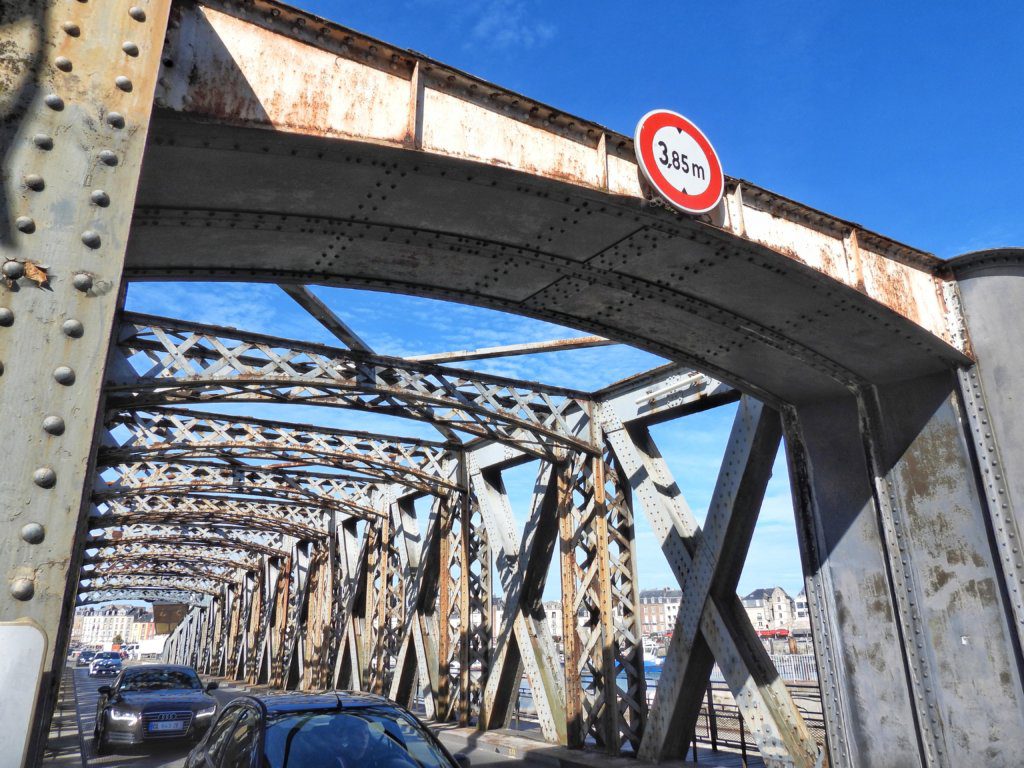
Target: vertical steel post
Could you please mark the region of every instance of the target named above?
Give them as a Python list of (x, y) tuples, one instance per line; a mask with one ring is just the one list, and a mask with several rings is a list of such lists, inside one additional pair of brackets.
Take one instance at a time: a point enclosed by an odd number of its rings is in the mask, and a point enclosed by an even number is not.
[(0, 71), (4, 72), (0, 103), (0, 429), (8, 451), (0, 469), (0, 492), (6, 510), (0, 563), (6, 581), (0, 596), (0, 621), (33, 620), (48, 638), (48, 656), (36, 703), (36, 730), (29, 743), (28, 764), (38, 760), (63, 668), (81, 557), (93, 441), (100, 392), (121, 282), (121, 273), (169, 9), (169, 0), (150, 0), (136, 9), (126, 0), (97, 3), (4, 0)]

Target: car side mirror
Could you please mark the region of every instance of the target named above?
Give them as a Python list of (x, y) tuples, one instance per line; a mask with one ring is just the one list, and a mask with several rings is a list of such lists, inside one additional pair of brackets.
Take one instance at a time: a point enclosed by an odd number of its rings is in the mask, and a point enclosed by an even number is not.
[(215, 690), (219, 688), (219, 683), (216, 681), (211, 681), (206, 685), (205, 689), (207, 692)]
[(97, 690), (99, 694), (104, 695), (110, 695), (112, 688), (108, 685), (101, 685)]

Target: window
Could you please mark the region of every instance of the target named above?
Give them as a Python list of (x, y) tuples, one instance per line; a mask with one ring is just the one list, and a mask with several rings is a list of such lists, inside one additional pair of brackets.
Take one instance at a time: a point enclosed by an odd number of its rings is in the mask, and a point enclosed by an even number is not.
[(208, 742), (208, 755), (213, 763), (217, 764), (224, 750), (228, 738), (239, 719), (243, 710), (239, 707), (227, 709), (215, 723)]
[(246, 708), (242, 710), (237, 725), (227, 741), (222, 765), (226, 768), (251, 768), (256, 750), (256, 743), (258, 734), (257, 717), (253, 710)]

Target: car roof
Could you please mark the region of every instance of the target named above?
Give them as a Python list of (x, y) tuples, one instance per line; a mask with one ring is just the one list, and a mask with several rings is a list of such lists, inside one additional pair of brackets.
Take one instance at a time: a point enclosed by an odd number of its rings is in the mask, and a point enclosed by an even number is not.
[(186, 665), (168, 664), (133, 664), (125, 671), (132, 671), (139, 670), (146, 671), (161, 670), (166, 671), (189, 672), (199, 675), (194, 668)]
[(240, 697), (234, 700), (241, 702), (247, 700), (257, 705), (268, 714), (316, 710), (330, 710), (385, 705), (401, 709), (399, 705), (382, 696), (364, 692), (352, 691), (333, 691), (318, 693), (301, 693), (293, 691), (270, 691)]

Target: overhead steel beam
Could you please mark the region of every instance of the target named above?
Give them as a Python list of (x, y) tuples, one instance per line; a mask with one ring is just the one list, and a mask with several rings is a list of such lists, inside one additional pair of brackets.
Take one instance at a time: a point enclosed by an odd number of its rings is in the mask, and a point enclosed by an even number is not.
[(171, 523), (135, 523), (97, 529), (90, 533), (84, 544), (85, 550), (104, 548), (187, 545), (193, 542), (212, 547), (240, 548), (251, 552), (272, 556), (284, 556), (290, 548), (293, 537), (273, 531), (256, 530), (249, 527), (221, 526), (210, 524), (184, 524), (177, 520)]
[(194, 592), (190, 590), (181, 590), (145, 587), (123, 587), (80, 592), (76, 600), (76, 605), (85, 605), (133, 600), (138, 600), (152, 603), (167, 602), (195, 605), (200, 604), (209, 599), (207, 595)]
[(353, 350), (373, 354), (373, 349), (365, 342), (325, 304), (309, 290), (308, 286), (293, 284), (279, 284), (279, 287), (328, 330), (349, 348)]
[(465, 350), (421, 355), (405, 356), (404, 359), (415, 362), (448, 363), (536, 354), (615, 345), (615, 342), (600, 336), (581, 337), (480, 348), (475, 350)]

